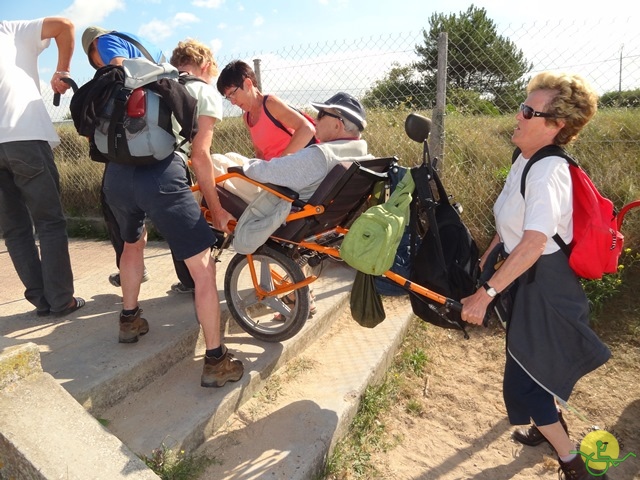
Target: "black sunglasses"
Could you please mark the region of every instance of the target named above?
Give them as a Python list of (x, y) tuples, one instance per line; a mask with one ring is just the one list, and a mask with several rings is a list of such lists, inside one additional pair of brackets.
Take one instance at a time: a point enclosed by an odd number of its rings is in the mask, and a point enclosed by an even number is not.
[(541, 112), (535, 110), (531, 107), (523, 103), (520, 106), (520, 110), (523, 114), (523, 118), (528, 120), (534, 117), (553, 118), (563, 118), (551, 113)]
[(332, 117), (338, 119), (344, 124), (344, 122), (343, 118), (336, 114), (331, 113), (324, 110), (320, 110), (317, 115), (317, 120), (319, 120), (326, 116)]

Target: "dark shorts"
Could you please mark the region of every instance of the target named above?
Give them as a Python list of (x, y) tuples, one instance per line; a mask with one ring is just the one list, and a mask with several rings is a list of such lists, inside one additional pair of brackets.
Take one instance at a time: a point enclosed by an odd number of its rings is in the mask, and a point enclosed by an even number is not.
[(106, 200), (118, 222), (123, 240), (128, 243), (135, 243), (142, 236), (145, 218), (148, 217), (168, 243), (176, 259), (185, 260), (211, 247), (215, 243), (215, 238), (198, 205), (190, 189), (184, 162), (178, 155), (173, 154), (166, 159), (153, 165), (139, 167), (109, 163), (106, 170), (103, 188)]
[(536, 425), (543, 426), (558, 422), (559, 418), (553, 395), (543, 388), (529, 376), (515, 360), (507, 352), (503, 383), (503, 395), (510, 423), (514, 425), (524, 425), (529, 424), (532, 418)]

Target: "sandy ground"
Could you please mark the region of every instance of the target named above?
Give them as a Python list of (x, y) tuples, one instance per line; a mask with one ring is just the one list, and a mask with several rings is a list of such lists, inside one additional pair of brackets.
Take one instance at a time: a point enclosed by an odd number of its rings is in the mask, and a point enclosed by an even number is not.
[[(546, 443), (537, 447), (526, 447), (511, 439), (512, 426), (508, 423), (503, 403), (501, 386), (504, 363), (504, 332), (498, 325), (487, 328), (470, 329), (471, 340), (464, 340), (459, 332), (429, 327), (427, 331), (429, 364), (421, 382), (415, 382), (411, 399), (419, 403), (422, 413), (407, 413), (406, 402), (398, 402), (383, 420), (393, 446), (374, 455), (372, 462), (385, 479), (414, 479), (443, 480), (466, 479), (484, 480), (557, 478), (557, 464), (552, 448)], [(569, 401), (575, 412), (563, 412), (569, 426), (571, 438), (580, 443), (594, 425), (614, 435), (621, 445), (619, 459), (631, 452), (638, 454), (615, 466), (609, 466), (607, 476), (614, 480), (640, 479), (640, 415), (639, 348), (625, 343), (617, 344), (608, 342), (613, 354), (611, 360), (603, 367), (580, 380)]]

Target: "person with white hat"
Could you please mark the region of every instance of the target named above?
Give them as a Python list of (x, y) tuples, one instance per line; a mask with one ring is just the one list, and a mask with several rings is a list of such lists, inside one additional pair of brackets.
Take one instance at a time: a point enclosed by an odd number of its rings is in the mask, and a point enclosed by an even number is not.
[[(245, 176), (262, 183), (269, 183), (290, 188), (298, 193), (301, 200), (308, 200), (335, 165), (350, 158), (359, 158), (368, 155), (367, 142), (361, 138), (361, 133), (366, 126), (366, 114), (360, 102), (348, 93), (339, 92), (323, 103), (310, 103), (318, 111), (316, 123), (316, 136), (318, 143), (288, 155), (273, 158), (269, 161), (258, 159), (243, 159), (243, 169)], [(234, 234), (234, 248), (241, 254), (251, 253), (264, 243), (271, 233), (277, 229), (289, 212), (290, 206), (289, 202), (280, 201), (272, 194), (263, 190), (249, 205), (239, 219)], [(251, 217), (254, 211), (269, 212), (258, 225), (262, 225), (256, 232), (256, 224)]]
[(274, 158), (269, 161), (254, 159), (248, 160), (243, 167), (246, 176), (262, 183), (271, 183), (287, 187), (299, 193), (301, 201), (310, 198), (324, 178), (337, 163), (345, 158), (365, 156), (368, 152), (367, 143), (361, 139), (361, 133), (366, 127), (366, 113), (360, 102), (349, 93), (339, 92), (323, 103), (318, 102), (310, 104), (318, 111), (316, 125), (316, 136), (318, 143), (288, 155)]

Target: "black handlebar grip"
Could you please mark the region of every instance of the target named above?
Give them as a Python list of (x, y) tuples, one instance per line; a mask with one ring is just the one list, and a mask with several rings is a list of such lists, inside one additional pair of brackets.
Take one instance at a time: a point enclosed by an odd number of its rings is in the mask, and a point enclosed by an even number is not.
[[(67, 84), (72, 88), (74, 93), (78, 90), (78, 86), (74, 80), (68, 77), (64, 77), (60, 78), (61, 81)], [(60, 103), (61, 94), (56, 92), (54, 95), (53, 100), (53, 105), (57, 107)]]

